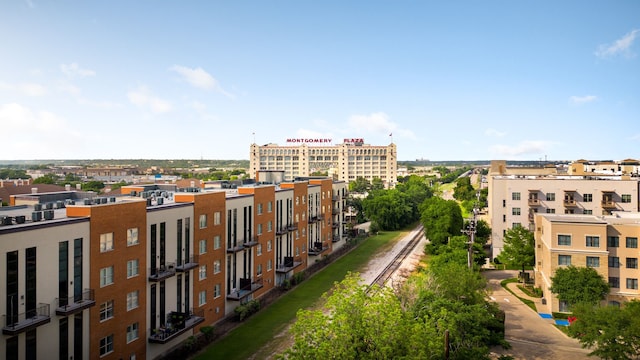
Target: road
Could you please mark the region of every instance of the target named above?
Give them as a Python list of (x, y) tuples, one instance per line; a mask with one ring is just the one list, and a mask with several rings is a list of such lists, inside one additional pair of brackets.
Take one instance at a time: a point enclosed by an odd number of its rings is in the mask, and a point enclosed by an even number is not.
[(509, 292), (501, 287), (500, 282), (505, 279), (516, 277), (517, 271), (494, 270), (482, 272), (488, 280), (488, 286), (491, 291), (491, 295), (506, 314), (506, 340), (512, 345), (511, 349), (506, 350), (499, 348), (493, 349), (495, 353), (509, 355), (516, 359), (539, 360), (553, 360), (557, 359), (570, 360), (597, 359), (586, 355), (589, 351), (582, 349), (578, 341), (565, 335), (547, 320), (543, 319), (534, 311)]

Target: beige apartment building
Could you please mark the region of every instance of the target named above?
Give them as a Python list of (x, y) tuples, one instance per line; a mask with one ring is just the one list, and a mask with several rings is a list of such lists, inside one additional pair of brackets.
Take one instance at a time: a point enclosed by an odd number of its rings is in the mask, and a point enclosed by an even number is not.
[(393, 188), (397, 182), (397, 149), (394, 143), (383, 146), (365, 144), (363, 138), (357, 139), (344, 139), (341, 144), (334, 144), (331, 139), (287, 139), (287, 146), (282, 146), (272, 143), (264, 145), (250, 144), (250, 176), (254, 179), (259, 171), (272, 170), (284, 171), (284, 178), (290, 180), (300, 177), (306, 177), (316, 172), (326, 172), (336, 180), (350, 182), (361, 176), (369, 181), (376, 177), (382, 180), (387, 188)]
[(535, 277), (535, 285), (543, 290), (547, 308), (539, 311), (556, 312), (568, 311), (568, 304), (560, 300), (548, 290), (552, 283), (551, 279), (558, 268), (572, 265), (578, 267), (593, 267), (608, 281), (611, 288), (605, 303), (616, 306), (633, 299), (640, 299), (638, 284), (640, 273), (638, 269), (638, 260), (640, 253), (638, 246), (638, 238), (640, 234), (640, 213), (615, 212), (611, 215), (576, 215), (554, 214), (536, 214), (535, 219), (536, 262), (534, 267)]
[(507, 167), (506, 161), (492, 161), (488, 176), (489, 195), (488, 204), (490, 223), (492, 230), (491, 246), (493, 259), (499, 254), (503, 247), (503, 235), (509, 229), (519, 225), (533, 230), (534, 218), (535, 214), (560, 214), (609, 215), (615, 211), (638, 212), (638, 191), (639, 187), (638, 166), (631, 160), (618, 163), (607, 162), (606, 164), (592, 163), (581, 160), (565, 166), (517, 167)]

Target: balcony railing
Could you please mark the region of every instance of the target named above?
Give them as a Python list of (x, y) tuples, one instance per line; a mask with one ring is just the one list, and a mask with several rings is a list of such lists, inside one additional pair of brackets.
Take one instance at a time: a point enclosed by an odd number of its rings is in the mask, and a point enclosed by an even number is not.
[(4, 315), (4, 326), (2, 329), (3, 335), (16, 335), (26, 331), (34, 329), (39, 326), (49, 323), (51, 321), (50, 310), (50, 304), (39, 304), (36, 309), (15, 315)]
[(65, 298), (58, 298), (57, 301), (56, 315), (67, 316), (74, 314), (86, 309), (95, 305), (95, 298), (93, 289), (85, 289), (81, 294), (77, 296), (73, 296)]
[(601, 206), (604, 208), (616, 208), (616, 202), (610, 199), (603, 199), (601, 203)]
[(284, 261), (276, 267), (276, 272), (281, 273), (286, 273), (294, 269), (302, 264), (302, 261), (295, 261), (293, 257), (284, 257)]
[(259, 240), (258, 236), (254, 236), (249, 239), (249, 240), (244, 242), (243, 245), (245, 248), (249, 248), (255, 246), (256, 246), (259, 244)]
[(276, 229), (276, 235), (283, 235), (287, 233), (289, 231), (287, 226), (285, 225), (284, 225), (279, 228)]
[(238, 289), (231, 291), (227, 296), (227, 300), (234, 300), (239, 301), (253, 293), (263, 287), (263, 282), (262, 278), (255, 281), (249, 278), (240, 278), (239, 281), (240, 285)]
[(529, 198), (528, 201), (528, 205), (531, 206), (539, 206), (540, 204), (540, 200), (537, 198)]
[(176, 260), (176, 271), (181, 272), (189, 271), (190, 270), (195, 268), (199, 265), (198, 261), (199, 259), (197, 254), (192, 254), (194, 255), (190, 255), (187, 259)]
[(340, 209), (338, 208), (332, 208), (332, 215), (336, 215), (340, 213)]
[(295, 223), (289, 224), (287, 228), (288, 228), (288, 231), (292, 232), (298, 230), (298, 224), (297, 222)]
[(336, 195), (332, 196), (332, 201), (338, 201), (340, 197)]
[(334, 235), (332, 238), (332, 242), (335, 243), (340, 241), (341, 239), (342, 238), (338, 235)]
[(162, 324), (159, 328), (153, 329), (149, 329), (149, 336), (148, 341), (151, 343), (164, 344), (193, 328), (204, 321), (204, 312), (203, 308), (198, 310), (191, 310), (187, 313), (179, 312), (170, 312), (167, 316), (167, 320), (166, 324)]
[(229, 253), (234, 253), (239, 251), (244, 250), (244, 245), (242, 241), (238, 241), (235, 245), (232, 243), (228, 243), (226, 252)]
[(321, 242), (315, 242), (313, 246), (308, 249), (308, 255), (312, 256), (316, 256), (321, 254), (328, 250), (329, 248), (328, 246)]
[(152, 267), (148, 269), (149, 276), (149, 280), (155, 282), (159, 281), (175, 276), (176, 270), (175, 263), (167, 263), (156, 267)]
[(564, 199), (563, 204), (564, 202), (564, 206), (569, 207), (574, 207), (578, 205), (574, 199)]

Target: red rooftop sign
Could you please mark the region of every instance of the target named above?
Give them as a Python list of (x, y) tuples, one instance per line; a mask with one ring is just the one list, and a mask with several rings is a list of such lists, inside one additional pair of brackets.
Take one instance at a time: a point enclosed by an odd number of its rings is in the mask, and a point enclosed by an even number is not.
[(344, 141), (344, 143), (351, 143), (360, 144), (364, 143), (364, 138), (346, 138), (342, 141)]
[(333, 139), (319, 138), (289, 138), (285, 140), (288, 143), (331, 143)]

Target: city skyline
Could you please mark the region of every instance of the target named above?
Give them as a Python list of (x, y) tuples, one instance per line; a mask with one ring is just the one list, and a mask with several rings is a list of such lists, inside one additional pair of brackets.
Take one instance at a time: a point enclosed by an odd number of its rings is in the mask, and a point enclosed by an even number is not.
[(26, 0), (0, 3), (0, 44), (5, 55), (0, 62), (0, 119), (3, 133), (1, 160), (166, 158), (171, 159), (248, 159), (248, 143), (286, 145), (289, 138), (331, 139), (334, 145), (346, 138), (360, 138), (372, 145), (398, 144), (398, 160), (465, 160), (612, 159), (639, 158), (640, 73), (639, 68), (640, 4), (632, 0), (612, 3), (556, 2), (423, 3), (349, 2), (297, 3), (226, 2), (157, 5), (123, 2), (91, 3)]

